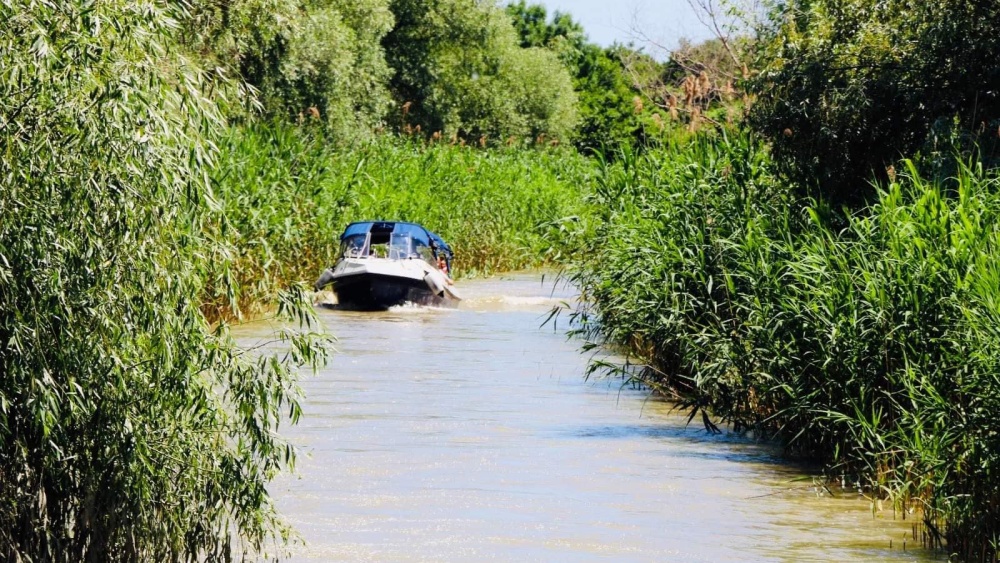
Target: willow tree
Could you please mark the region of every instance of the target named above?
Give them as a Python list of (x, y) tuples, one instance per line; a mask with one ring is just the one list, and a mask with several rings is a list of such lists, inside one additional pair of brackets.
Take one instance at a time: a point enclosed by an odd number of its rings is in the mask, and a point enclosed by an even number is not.
[(336, 140), (364, 138), (380, 127), (390, 106), (387, 84), (390, 74), (381, 45), (382, 40), (394, 22), (387, 0), (193, 0), (182, 29), (182, 42), (194, 56), (221, 73), (241, 80), (256, 92), (252, 97), (266, 115), (291, 119), (316, 120), (326, 124)]
[[(204, 75), (178, 56), (168, 36), (177, 26), (169, 7), (155, 1), (62, 2), (20, 1), (0, 4), (0, 170), (0, 499), (0, 559), (19, 561), (225, 560), (264, 550), (284, 532), (272, 509), (265, 485), (293, 456), (274, 433), (283, 412), (298, 413), (291, 364), (317, 362), (323, 357), (321, 341), (293, 334), (288, 358), (261, 357), (236, 348), (223, 325), (209, 327), (198, 309), (206, 271), (231, 253), (222, 241), (204, 238), (203, 223), (221, 221), (203, 177), (213, 152), (201, 139), (205, 129), (219, 124), (214, 106), (203, 97)], [(300, 302), (290, 295), (280, 308), (308, 321)]]

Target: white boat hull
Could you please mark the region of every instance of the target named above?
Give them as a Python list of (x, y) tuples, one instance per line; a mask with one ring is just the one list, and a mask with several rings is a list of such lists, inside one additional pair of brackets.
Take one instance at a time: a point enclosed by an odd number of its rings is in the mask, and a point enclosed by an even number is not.
[(344, 257), (334, 267), (325, 271), (317, 283), (317, 289), (330, 283), (337, 298), (338, 306), (362, 310), (383, 310), (393, 306), (411, 303), (421, 305), (455, 307), (461, 299), (448, 278), (440, 271), (421, 259), (393, 259), (369, 257), (357, 258)]

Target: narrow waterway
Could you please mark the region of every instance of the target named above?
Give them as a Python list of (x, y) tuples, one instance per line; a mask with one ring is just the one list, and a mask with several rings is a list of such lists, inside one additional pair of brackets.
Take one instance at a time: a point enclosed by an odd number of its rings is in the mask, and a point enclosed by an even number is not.
[[(319, 316), (338, 339), (336, 356), (322, 373), (304, 380), (304, 414), (298, 426), (284, 428), (284, 434), (301, 448), (297, 474), (280, 478), (272, 487), (279, 509), (306, 542), (294, 549), (293, 561), (914, 561), (931, 559), (910, 537), (911, 522), (893, 518), (892, 511), (872, 513), (869, 503), (853, 494), (818, 494), (802, 470), (782, 462), (773, 450), (729, 435), (711, 436), (663, 403), (609, 381), (584, 381), (586, 358), (562, 330), (539, 326), (551, 306), (570, 296), (534, 275), (461, 283), (467, 299), (458, 311), (410, 308), (372, 314), (319, 309)], [(250, 341), (266, 328), (246, 327), (239, 336)]]

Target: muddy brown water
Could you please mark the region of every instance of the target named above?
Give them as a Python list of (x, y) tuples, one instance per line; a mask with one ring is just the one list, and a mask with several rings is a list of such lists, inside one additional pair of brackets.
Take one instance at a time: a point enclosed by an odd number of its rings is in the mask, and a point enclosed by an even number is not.
[[(466, 299), (458, 310), (402, 308), (378, 314), (319, 309), (319, 317), (337, 338), (337, 352), (323, 372), (303, 380), (304, 412), (300, 423), (281, 432), (301, 449), (296, 474), (282, 476), (270, 487), (280, 511), (305, 542), (294, 547), (291, 561), (928, 561), (935, 555), (914, 545), (910, 522), (889, 510), (873, 512), (870, 503), (852, 492), (819, 493), (803, 469), (780, 460), (777, 450), (730, 435), (712, 436), (664, 403), (614, 381), (584, 381), (587, 356), (580, 354), (578, 341), (568, 340), (562, 327), (540, 326), (550, 307), (573, 296), (535, 273), (460, 283)], [(267, 326), (252, 325), (236, 331), (248, 343), (266, 334)]]

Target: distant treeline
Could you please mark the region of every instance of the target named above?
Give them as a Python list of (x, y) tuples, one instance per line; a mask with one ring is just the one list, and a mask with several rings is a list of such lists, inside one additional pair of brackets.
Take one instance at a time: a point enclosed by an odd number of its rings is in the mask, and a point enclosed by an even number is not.
[[(685, 127), (690, 119), (683, 110), (695, 100), (663, 93), (663, 84), (678, 90), (689, 71), (673, 60), (663, 63), (635, 48), (620, 44), (606, 49), (589, 42), (582, 28), (568, 14), (556, 12), (550, 19), (543, 7), (520, 2), (503, 8), (493, 3), (468, 0), (365, 0), (329, 1), (200, 0), (191, 2), (176, 37), (182, 47), (217, 81), (256, 93), (252, 96), (231, 95), (229, 117), (251, 119), (261, 114), (297, 122), (316, 119), (327, 127), (330, 139), (341, 144), (365, 140), (382, 131), (410, 135), (432, 142), (489, 146), (570, 144), (586, 150), (609, 150), (623, 143), (645, 145), (664, 135), (674, 121)], [(723, 87), (702, 81), (697, 103), (707, 106), (711, 90), (718, 97)]]

